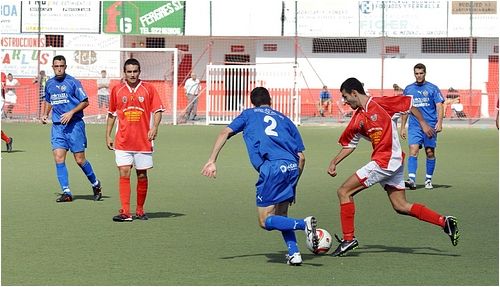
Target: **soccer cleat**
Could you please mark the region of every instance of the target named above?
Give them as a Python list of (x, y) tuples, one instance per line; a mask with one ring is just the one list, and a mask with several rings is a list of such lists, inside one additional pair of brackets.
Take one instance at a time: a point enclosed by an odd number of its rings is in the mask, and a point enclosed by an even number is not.
[(356, 238), (353, 238), (353, 240), (349, 240), (339, 239), (339, 238), (335, 233), (335, 236), (338, 242), (340, 243), (336, 250), (332, 253), (332, 256), (336, 257), (339, 256), (344, 256), (348, 251), (356, 249), (358, 246), (358, 242)]
[(144, 213), (136, 213), (135, 218), (133, 219), (142, 220), (147, 220), (150, 218)]
[(297, 252), (292, 255), (286, 255), (287, 264), (289, 265), (296, 266), (300, 266), (302, 263), (302, 258), (300, 253), (298, 252)]
[(113, 221), (118, 222), (132, 222), (133, 220), (133, 219), (130, 215), (126, 215), (126, 214), (121, 213), (113, 217)]
[(433, 189), (433, 187), (432, 183), (430, 179), (427, 179), (425, 182), (425, 189)]
[(99, 179), (97, 185), (92, 187), (93, 191), (93, 195), (94, 201), (98, 201), (102, 199), (101, 185), (101, 181), (100, 183)]
[(316, 232), (317, 221), (315, 217), (314, 216), (311, 216), (304, 218), (305, 228), (304, 230), (306, 235), (307, 240), (313, 248), (311, 249), (315, 250), (318, 248), (319, 240), (318, 236)]
[(9, 142), (7, 143), (6, 141), (6, 146), (7, 152), (10, 152), (8, 153), (12, 152), (12, 148), (13, 138), (11, 137), (9, 137)]
[(64, 194), (60, 194), (62, 195), (56, 199), (56, 202), (60, 203), (65, 202), (72, 202), (72, 195), (68, 193), (62, 193)]
[(458, 227), (458, 222), (456, 218), (452, 216), (445, 216), (445, 225), (443, 228), (444, 232), (448, 234), (451, 240), (453, 246), (455, 246), (458, 244), (458, 240), (460, 236), (459, 230)]
[(405, 180), (405, 187), (406, 187), (412, 190), (416, 190), (416, 184), (414, 180), (410, 179), (409, 178), (406, 182)]

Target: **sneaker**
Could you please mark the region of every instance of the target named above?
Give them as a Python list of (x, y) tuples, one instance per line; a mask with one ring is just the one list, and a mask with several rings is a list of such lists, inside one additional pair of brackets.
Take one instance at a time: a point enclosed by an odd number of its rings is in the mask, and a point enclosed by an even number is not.
[(71, 202), (72, 200), (72, 195), (68, 193), (62, 193), (60, 197), (56, 199), (56, 202), (60, 203), (65, 202)]
[(410, 179), (409, 178), (406, 182), (405, 180), (405, 187), (406, 187), (412, 190), (416, 190), (416, 184), (414, 180)]
[(121, 213), (113, 217), (113, 221), (118, 222), (132, 222), (133, 220), (133, 218), (129, 215), (123, 214)]
[(456, 218), (452, 216), (445, 216), (445, 225), (443, 228), (444, 232), (448, 234), (451, 240), (453, 246), (455, 246), (458, 244), (458, 240), (460, 236), (460, 234), (458, 228), (458, 222)]
[(302, 258), (300, 253), (298, 252), (297, 252), (292, 255), (286, 255), (287, 264), (289, 265), (296, 266), (300, 266), (302, 263)]
[(306, 235), (307, 241), (312, 244), (311, 245), (315, 251), (318, 247), (319, 241), (319, 239), (316, 232), (317, 221), (315, 217), (314, 216), (310, 216), (305, 218), (304, 219), (305, 225), (305, 229), (304, 230)]
[(348, 251), (356, 249), (358, 246), (358, 242), (356, 238), (353, 238), (353, 240), (344, 240), (339, 239), (337, 235), (335, 233), (335, 236), (338, 242), (340, 243), (336, 250), (332, 253), (332, 256), (336, 257), (339, 256), (344, 256)]
[(8, 151), (9, 153), (12, 152), (12, 148), (13, 138), (11, 137), (9, 137), (9, 142), (7, 143), (6, 144), (7, 153)]
[(99, 179), (97, 185), (92, 187), (93, 191), (93, 195), (94, 201), (98, 201), (102, 199), (101, 185), (101, 181), (100, 183)]
[(427, 179), (425, 182), (425, 189), (433, 189), (433, 187), (432, 183), (430, 179)]
[(147, 220), (150, 218), (144, 213), (136, 213), (135, 218), (133, 219), (142, 220)]

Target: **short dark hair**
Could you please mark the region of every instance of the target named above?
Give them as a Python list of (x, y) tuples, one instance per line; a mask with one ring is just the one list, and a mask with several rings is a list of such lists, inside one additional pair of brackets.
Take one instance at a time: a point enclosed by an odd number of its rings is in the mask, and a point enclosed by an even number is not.
[(56, 61), (64, 61), (65, 65), (66, 64), (66, 60), (64, 56), (62, 55), (57, 55), (53, 58), (53, 62), (51, 63), (54, 63)]
[(134, 58), (130, 58), (126, 60), (123, 66), (123, 70), (125, 71), (125, 67), (128, 65), (134, 65), (138, 66), (140, 72), (141, 69), (140, 64), (138, 60)]
[(342, 84), (340, 88), (341, 93), (344, 89), (347, 93), (351, 93), (354, 90), (361, 94), (366, 94), (362, 83), (357, 79), (353, 77), (346, 79)]
[(271, 98), (269, 92), (266, 88), (262, 87), (255, 87), (251, 92), (250, 99), (251, 97), (251, 102), (254, 106), (258, 107), (264, 105), (270, 105), (271, 103)]
[(425, 65), (421, 63), (417, 63), (414, 67), (414, 71), (416, 69), (423, 69), (424, 74), (426, 71), (426, 67)]

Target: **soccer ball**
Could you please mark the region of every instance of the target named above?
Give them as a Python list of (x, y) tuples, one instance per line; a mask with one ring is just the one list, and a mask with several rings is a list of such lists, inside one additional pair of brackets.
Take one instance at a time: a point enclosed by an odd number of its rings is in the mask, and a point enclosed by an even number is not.
[(312, 245), (307, 239), (306, 244), (307, 247), (312, 253), (317, 254), (323, 254), (327, 253), (330, 249), (332, 245), (332, 237), (330, 233), (326, 230), (321, 228), (316, 228), (316, 232), (319, 241), (318, 246), (316, 250), (314, 250)]

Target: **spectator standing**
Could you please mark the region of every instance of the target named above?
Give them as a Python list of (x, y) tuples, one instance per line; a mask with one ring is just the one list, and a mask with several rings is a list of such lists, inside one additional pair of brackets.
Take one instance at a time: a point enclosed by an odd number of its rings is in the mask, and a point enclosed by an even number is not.
[(324, 111), (327, 110), (331, 115), (331, 95), (326, 85), (324, 85), (320, 93), (318, 109), (321, 117), (324, 117)]
[[(109, 94), (110, 80), (107, 76), (107, 71), (102, 69), (101, 74), (101, 78), (97, 78), (97, 82), (98, 94), (97, 92), (98, 100), (98, 107), (99, 111), (98, 118), (99, 120), (101, 118), (101, 114), (105, 113), (109, 107)], [(101, 112), (104, 108), (105, 112)]]
[(196, 73), (192, 72), (190, 78), (186, 80), (184, 87), (188, 102), (184, 117), (185, 117), (185, 120), (195, 120), (197, 115), (198, 95), (200, 91), (201, 87), (200, 86), (200, 81), (197, 77)]
[(42, 106), (45, 101), (45, 90), (46, 82), (47, 82), (49, 78), (46, 74), (44, 70), (40, 70), (39, 74), (33, 81), (33, 83), (37, 83), (39, 88), (38, 97), (37, 102), (38, 100), (38, 111), (37, 109), (38, 118), (41, 118), (43, 110), (42, 111)]
[(6, 80), (5, 85), (5, 109), (6, 117), (11, 119), (12, 117), (12, 113), (13, 109), (17, 102), (17, 96), (16, 91), (20, 84), (18, 80), (14, 78), (12, 74), (10, 73), (9, 73)]

